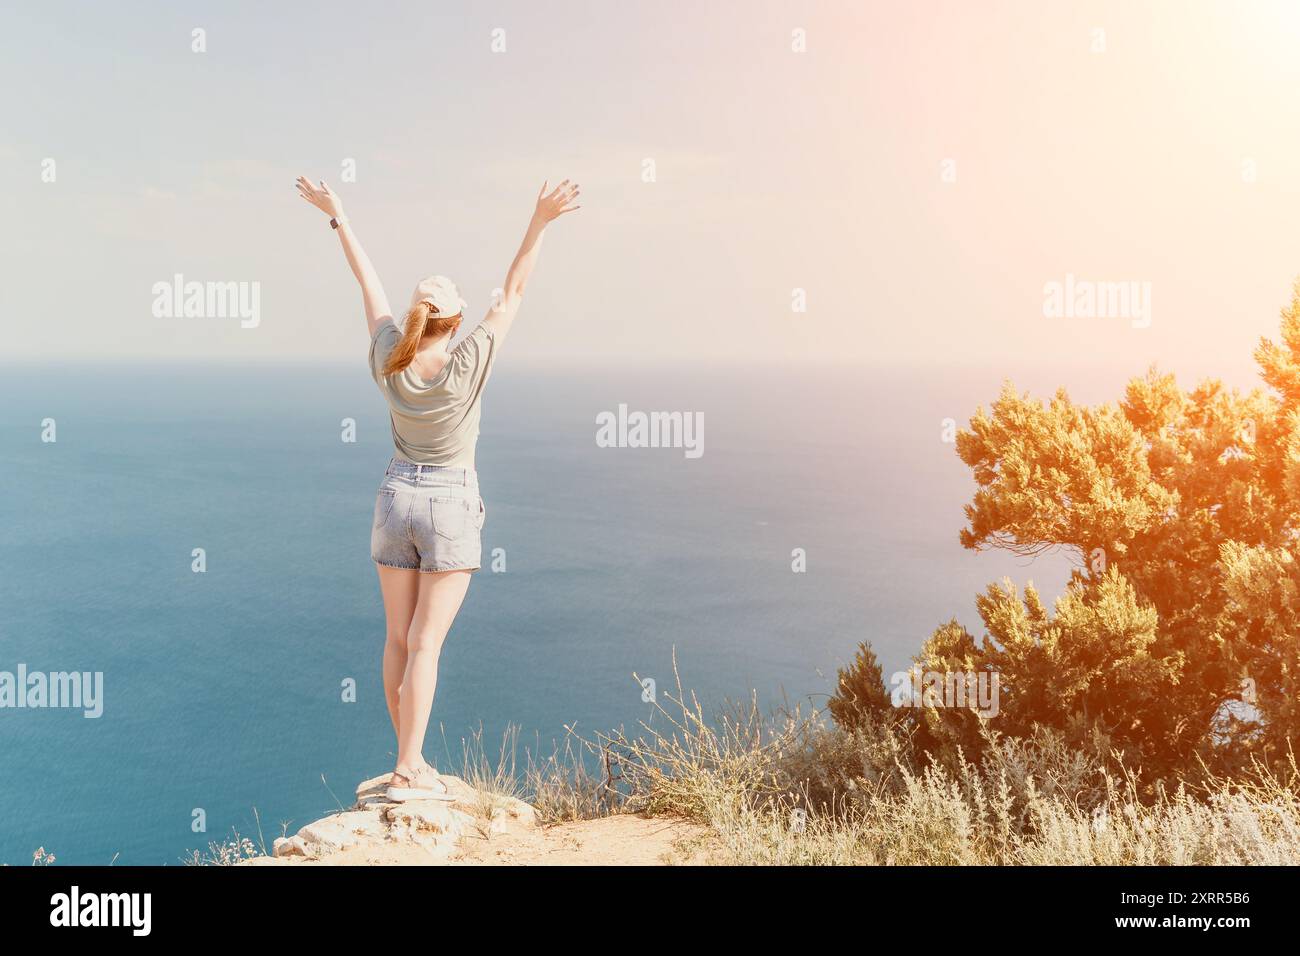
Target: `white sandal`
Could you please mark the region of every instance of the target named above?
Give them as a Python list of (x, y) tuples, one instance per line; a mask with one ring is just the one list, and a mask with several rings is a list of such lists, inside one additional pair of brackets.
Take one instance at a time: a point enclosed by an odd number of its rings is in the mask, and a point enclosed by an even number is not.
[(435, 800), (451, 802), (454, 798), (450, 794), (446, 784), (442, 781), (433, 768), (425, 766), (413, 771), (404, 771), (400, 768), (394, 770), (394, 775), (406, 780), (406, 786), (395, 786), (390, 784), (386, 792), (387, 799), (394, 802), (401, 802), (413, 800)]

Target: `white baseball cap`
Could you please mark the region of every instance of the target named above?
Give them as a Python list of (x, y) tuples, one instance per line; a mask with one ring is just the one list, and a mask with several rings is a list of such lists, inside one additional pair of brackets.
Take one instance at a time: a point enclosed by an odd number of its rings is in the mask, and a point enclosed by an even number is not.
[(421, 302), (427, 302), (434, 306), (440, 318), (449, 318), (462, 313), (467, 305), (455, 284), (447, 277), (439, 275), (426, 278), (419, 282), (414, 292), (411, 302), (412, 309)]

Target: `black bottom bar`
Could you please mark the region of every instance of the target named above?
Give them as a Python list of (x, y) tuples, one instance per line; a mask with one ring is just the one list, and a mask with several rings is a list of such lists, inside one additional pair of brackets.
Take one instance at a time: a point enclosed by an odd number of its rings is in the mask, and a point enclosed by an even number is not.
[[(419, 895), (421, 918), (452, 926), (470, 913), (548, 916), (588, 909), (594, 917), (608, 904), (612, 916), (625, 925), (642, 907), (667, 934), (678, 904), (684, 921), (698, 925), (700, 903), (713, 900), (711, 920), (733, 941), (751, 934), (762, 939), (778, 924), (803, 923), (808, 932), (849, 899), (864, 931), (951, 943), (973, 939), (970, 932), (1045, 930), (1058, 939), (1131, 936), (1179, 941), (1195, 935), (1229, 942), (1259, 929), (1276, 933), (1295, 925), (1296, 868), (880, 868), (787, 870), (703, 868), (609, 869), (596, 874), (566, 870), (562, 880), (534, 869), (292, 867), (124, 868), (0, 867), (0, 906), (6, 938), (13, 942), (35, 935), (164, 939), (191, 942), (196, 929), (224, 926), (242, 940), (262, 931), (297, 945), (361, 934), (382, 940), (394, 901)], [(92, 921), (118, 923), (114, 926), (72, 926)]]

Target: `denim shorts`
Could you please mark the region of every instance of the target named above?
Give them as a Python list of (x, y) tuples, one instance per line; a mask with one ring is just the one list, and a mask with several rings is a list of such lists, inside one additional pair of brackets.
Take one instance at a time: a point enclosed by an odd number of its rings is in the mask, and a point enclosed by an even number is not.
[(477, 474), (471, 469), (415, 464), (394, 457), (390, 463), (377, 495), (372, 528), (371, 559), (383, 566), (427, 572), (480, 569), (481, 564), (480, 534), (485, 518), (485, 508), (478, 489)]

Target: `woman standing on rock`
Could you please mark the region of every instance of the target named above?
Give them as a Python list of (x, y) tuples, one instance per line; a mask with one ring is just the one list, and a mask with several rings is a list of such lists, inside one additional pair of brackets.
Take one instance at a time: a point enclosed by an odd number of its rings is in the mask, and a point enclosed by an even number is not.
[(467, 591), (471, 573), (480, 567), (480, 534), (486, 514), (474, 465), (483, 390), (496, 356), (519, 309), (524, 288), (536, 264), (545, 227), (551, 220), (577, 209), (578, 187), (566, 180), (549, 193), (543, 185), (524, 238), (506, 276), (501, 301), (490, 308), (484, 320), (453, 348), (448, 347), (463, 318), (464, 303), (455, 284), (442, 275), (426, 278), (417, 285), (401, 329), (396, 326), (381, 282), (346, 218), (339, 197), (322, 181), (316, 186), (301, 176), (296, 184), (301, 196), (328, 215), (361, 290), (370, 337), (369, 362), (372, 375), (388, 404), (395, 450), (375, 503), (370, 555), (376, 564), (387, 620), (383, 673), (387, 704), (397, 737), (397, 763), (386, 794), (391, 800), (450, 799), (446, 786), (421, 754), (434, 695), (440, 650)]

